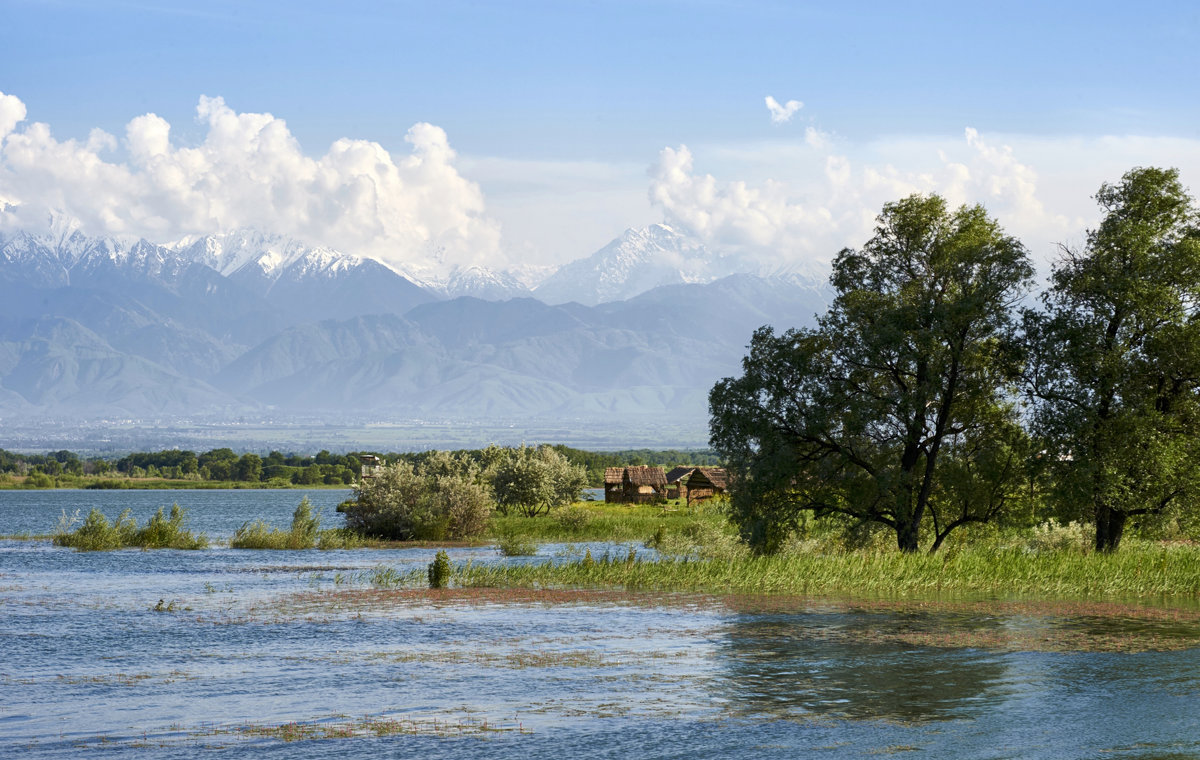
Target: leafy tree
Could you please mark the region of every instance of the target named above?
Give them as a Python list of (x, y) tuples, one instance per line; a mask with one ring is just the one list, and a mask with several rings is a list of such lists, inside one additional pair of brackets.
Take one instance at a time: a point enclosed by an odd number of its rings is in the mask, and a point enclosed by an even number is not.
[(506, 515), (511, 508), (531, 517), (578, 500), (587, 481), (586, 468), (571, 464), (563, 455), (549, 446), (529, 447), (523, 445), (519, 448), (503, 450), (493, 467), (491, 481), (498, 508)]
[[(917, 551), (924, 520), (933, 531), (935, 550), (952, 530), (964, 524), (992, 519), (1005, 505), (1016, 486), (1025, 443), (1006, 393), (1019, 376), (1021, 358), (1012, 311), (1033, 276), (1024, 248), (978, 206), (949, 211), (943, 198), (914, 196), (884, 206), (874, 235), (861, 250), (845, 249), (835, 258), (831, 280), (837, 296), (816, 329), (792, 330), (777, 336), (769, 326), (755, 331), (741, 377), (721, 380), (710, 393), (711, 443), (732, 469), (731, 510), (743, 536), (759, 552), (774, 552), (810, 511), (820, 515), (840, 514), (893, 529), (901, 551)], [(990, 494), (981, 504), (974, 496)]]
[(1126, 173), (1118, 184), (1104, 184), (1095, 198), (1105, 212), (1099, 228), (1090, 231), (1082, 251), (1064, 247), (1044, 300), (1045, 312), (1025, 314), (1033, 358), (1030, 368), (1030, 388), (1036, 402), (1036, 421), (1057, 470), (1060, 499), (1077, 513), (1095, 519), (1095, 549), (1115, 552), (1130, 516), (1160, 514), (1188, 503), (1197, 496), (1200, 480), (1195, 464), (1200, 454), (1200, 312), (1200, 234), (1194, 202), (1179, 182), (1177, 171), (1143, 167)]
[(263, 463), (261, 457), (252, 453), (246, 453), (239, 458), (234, 469), (234, 474), (237, 480), (248, 482), (258, 482), (261, 477), (263, 469)]

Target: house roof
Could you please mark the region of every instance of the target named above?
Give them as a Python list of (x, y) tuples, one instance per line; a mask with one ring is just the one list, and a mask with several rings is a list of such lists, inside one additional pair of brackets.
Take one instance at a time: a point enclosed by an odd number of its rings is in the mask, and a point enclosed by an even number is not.
[(685, 477), (691, 474), (695, 468), (691, 466), (678, 466), (667, 472), (666, 477), (667, 483), (674, 483), (678, 482)]
[(605, 476), (604, 481), (606, 485), (613, 484), (622, 484), (625, 470), (625, 467), (607, 467), (605, 470)]
[(655, 466), (633, 466), (625, 468), (626, 475), (631, 485), (642, 486), (656, 486), (665, 487), (667, 483), (665, 474), (662, 468)]
[(727, 472), (725, 468), (713, 467), (698, 467), (695, 474), (689, 478), (689, 484), (695, 483), (697, 479), (696, 475), (700, 475), (702, 480), (706, 480), (715, 487), (723, 490), (727, 488)]

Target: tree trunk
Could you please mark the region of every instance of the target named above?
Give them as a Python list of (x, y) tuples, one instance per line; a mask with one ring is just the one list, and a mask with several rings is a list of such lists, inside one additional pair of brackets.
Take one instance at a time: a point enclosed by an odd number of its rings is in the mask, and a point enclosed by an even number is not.
[(1127, 518), (1126, 513), (1114, 510), (1104, 505), (1096, 505), (1096, 531), (1095, 548), (1097, 552), (1112, 553), (1116, 551), (1120, 543)]
[(906, 553), (914, 553), (918, 551), (919, 529), (919, 519), (913, 519), (909, 520), (897, 520), (896, 527), (898, 546), (901, 552)]

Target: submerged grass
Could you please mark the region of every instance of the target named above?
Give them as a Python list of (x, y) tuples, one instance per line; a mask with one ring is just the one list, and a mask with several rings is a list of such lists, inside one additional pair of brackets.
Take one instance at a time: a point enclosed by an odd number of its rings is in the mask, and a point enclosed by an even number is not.
[(78, 551), (107, 551), (126, 547), (187, 549), (192, 550), (208, 548), (208, 539), (202, 534), (197, 536), (184, 528), (186, 513), (177, 503), (172, 506), (169, 517), (165, 516), (162, 506), (140, 529), (128, 509), (124, 510), (113, 523), (100, 510), (93, 508), (77, 529), (71, 529), (78, 520), (77, 514), (70, 518), (64, 514), (52, 540), (55, 545), (74, 548)]

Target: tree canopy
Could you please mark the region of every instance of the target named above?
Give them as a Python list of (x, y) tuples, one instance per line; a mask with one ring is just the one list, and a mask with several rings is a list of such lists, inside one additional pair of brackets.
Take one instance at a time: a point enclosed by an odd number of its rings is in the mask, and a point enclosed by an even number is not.
[(917, 551), (924, 522), (928, 520), (936, 549), (951, 531), (964, 523), (991, 519), (1005, 506), (1024, 459), (1024, 437), (1011, 402), (1022, 365), (1014, 309), (1028, 288), (1033, 273), (1024, 248), (978, 206), (950, 210), (942, 197), (916, 195), (884, 206), (873, 237), (860, 249), (843, 249), (833, 263), (834, 302), (815, 329), (792, 330), (778, 336), (767, 326), (755, 332), (740, 377), (721, 380), (710, 393), (711, 444), (727, 461), (733, 473), (732, 513), (744, 537), (760, 552), (775, 551), (806, 512), (841, 515), (890, 527), (902, 551)]
[(1096, 197), (1105, 214), (1098, 228), (1089, 232), (1083, 249), (1063, 248), (1041, 311), (1025, 315), (1031, 350), (1030, 392), (1035, 400), (1037, 428), (1056, 471), (1059, 502), (1096, 521), (1095, 549), (1110, 552), (1118, 547), (1128, 517), (1162, 513), (1194, 500), (1200, 486), (1196, 463), (1200, 458), (1200, 311), (1200, 231), (1194, 201), (1180, 184), (1177, 170), (1139, 168), (1126, 173), (1118, 184), (1103, 184)]

